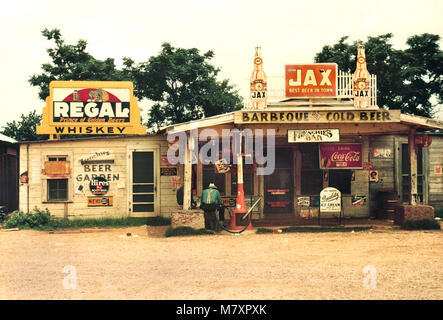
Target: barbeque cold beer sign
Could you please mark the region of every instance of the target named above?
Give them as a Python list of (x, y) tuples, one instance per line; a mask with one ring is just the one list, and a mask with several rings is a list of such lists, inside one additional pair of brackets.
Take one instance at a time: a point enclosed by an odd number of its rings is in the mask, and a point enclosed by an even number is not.
[(140, 125), (140, 110), (137, 104), (137, 100), (133, 95), (133, 86), (132, 82), (88, 81), (52, 81), (50, 84), (50, 95), (46, 99), (46, 105), (43, 110), (42, 121), (42, 125), (37, 127), (37, 134), (146, 134), (146, 127)]

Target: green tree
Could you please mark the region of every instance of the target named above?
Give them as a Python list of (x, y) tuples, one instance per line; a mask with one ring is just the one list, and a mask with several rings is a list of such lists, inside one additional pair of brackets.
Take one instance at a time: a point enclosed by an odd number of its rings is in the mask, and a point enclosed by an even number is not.
[(220, 70), (211, 65), (209, 61), (215, 54), (211, 51), (201, 54), (197, 48), (186, 49), (173, 47), (170, 43), (163, 43), (161, 52), (156, 56), (151, 57), (148, 61), (136, 65), (130, 59), (126, 59), (124, 70), (131, 75), (136, 87), (135, 94), (139, 97), (148, 98), (154, 102), (150, 110), (147, 126), (154, 130), (166, 125), (194, 120), (240, 109), (242, 105), (242, 99), (232, 85), (226, 80), (218, 81), (217, 76)]
[(175, 48), (168, 43), (162, 43), (162, 50), (159, 55), (137, 64), (130, 57), (123, 57), (123, 69), (117, 69), (112, 58), (108, 58), (103, 61), (96, 59), (86, 51), (87, 44), (86, 40), (79, 40), (76, 45), (66, 44), (62, 37), (59, 29), (44, 29), (41, 34), (48, 39), (55, 41), (55, 47), (47, 49), (52, 62), (42, 64), (42, 73), (33, 75), (29, 78), (30, 85), (40, 87), (39, 96), (43, 101), (49, 94), (49, 83), (54, 80), (93, 80), (132, 81), (134, 85), (134, 95), (140, 100), (145, 99), (152, 100), (152, 106), (148, 114), (147, 126), (153, 131), (165, 125), (193, 120), (239, 109), (242, 105), (242, 99), (227, 80), (220, 81), (216, 79), (219, 70), (210, 64), (209, 60), (213, 58), (214, 53), (209, 51), (201, 55), (196, 48), (189, 49)]
[(390, 42), (393, 35), (389, 33), (375, 37), (368, 37), (367, 42), (356, 41), (351, 44), (346, 43), (348, 37), (343, 37), (335, 44), (331, 46), (327, 45), (315, 56), (315, 62), (336, 62), (341, 70), (353, 73), (356, 66), (357, 45), (361, 43), (365, 44), (368, 70), (371, 74), (377, 75), (377, 91), (378, 105), (391, 109), (399, 109), (404, 113), (409, 113), (422, 116), (432, 117), (437, 104), (443, 102), (442, 82), (443, 78), (442, 68), (443, 62), (443, 55), (438, 46), (439, 36), (430, 34), (415, 35), (409, 38), (406, 43), (409, 47), (404, 50), (398, 50), (393, 48)]
[(36, 126), (41, 124), (42, 117), (34, 110), (28, 113), (27, 115), (23, 114), (20, 116), (21, 120), (17, 121), (7, 122), (7, 123), (0, 132), (1, 133), (18, 141), (27, 141), (44, 140), (48, 139), (48, 135), (36, 135)]
[(59, 29), (55, 29), (49, 30), (45, 28), (41, 34), (49, 40), (54, 40), (55, 44), (55, 48), (48, 48), (47, 51), (51, 59), (51, 63), (46, 63), (41, 66), (43, 72), (40, 74), (35, 74), (30, 77), (29, 82), (32, 86), (39, 87), (39, 98), (45, 100), (49, 93), (49, 83), (54, 80), (68, 80), (125, 81), (132, 80), (122, 70), (118, 70), (115, 65), (114, 59), (108, 58), (102, 61), (95, 58), (86, 51), (87, 41), (79, 39), (76, 45), (66, 44), (62, 37)]

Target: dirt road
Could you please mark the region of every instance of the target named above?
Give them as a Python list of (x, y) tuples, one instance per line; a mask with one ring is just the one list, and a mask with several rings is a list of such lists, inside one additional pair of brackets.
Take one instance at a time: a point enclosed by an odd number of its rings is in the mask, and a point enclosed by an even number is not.
[(235, 299), (443, 299), (443, 233), (419, 231), (370, 231), (351, 233), (325, 233), (259, 234), (249, 231), (237, 236), (226, 234), (219, 235), (163, 238), (165, 227), (137, 227), (124, 229), (100, 230), (71, 233), (54, 233), (31, 231), (0, 232), (0, 299)]

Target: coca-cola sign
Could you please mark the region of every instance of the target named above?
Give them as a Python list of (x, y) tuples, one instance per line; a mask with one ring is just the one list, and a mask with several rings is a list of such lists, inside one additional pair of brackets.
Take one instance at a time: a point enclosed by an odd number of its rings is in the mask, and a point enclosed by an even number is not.
[(362, 169), (362, 145), (355, 143), (356, 144), (350, 143), (348, 144), (320, 144), (319, 147), (320, 169)]

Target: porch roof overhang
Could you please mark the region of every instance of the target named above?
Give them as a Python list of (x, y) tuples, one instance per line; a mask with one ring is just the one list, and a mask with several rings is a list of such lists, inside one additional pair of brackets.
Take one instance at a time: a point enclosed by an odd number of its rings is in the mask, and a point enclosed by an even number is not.
[(184, 132), (199, 128), (205, 128), (225, 124), (229, 124), (234, 123), (234, 116), (235, 112), (226, 113), (197, 120), (176, 124), (167, 126), (160, 128), (161, 132), (165, 131), (167, 133)]
[[(260, 125), (266, 128), (275, 127), (282, 127), (296, 125), (301, 128), (311, 126), (315, 128), (322, 126), (326, 126), (330, 128), (335, 126), (348, 127), (349, 134), (355, 130), (350, 128), (350, 124), (356, 126), (355, 131), (356, 134), (407, 134), (410, 128), (420, 131), (431, 131), (443, 130), (443, 121), (441, 120), (406, 114), (401, 114), (399, 110), (389, 110), (378, 108), (333, 107), (331, 106), (294, 107), (281, 106), (258, 110), (246, 109), (205, 118), (193, 121), (172, 125), (161, 128), (161, 131), (167, 133), (186, 132), (195, 129), (214, 127), (225, 125), (252, 126)], [(307, 114), (306, 118), (299, 121), (292, 121), (278, 120), (274, 122), (261, 119), (249, 122), (242, 120), (245, 113), (252, 115), (270, 114), (270, 113), (287, 115), (289, 113)], [(330, 121), (329, 115), (337, 114), (341, 116), (351, 115), (350, 119), (341, 119)], [(369, 119), (362, 121), (361, 119), (361, 114), (367, 115)]]
[(406, 114), (400, 114), (400, 122), (409, 126), (424, 130), (431, 131), (439, 130), (443, 130), (443, 121), (441, 120), (423, 117), (414, 115)]
[(3, 142), (11, 144), (14, 144), (18, 142), (18, 141), (14, 139), (0, 133), (0, 143)]

